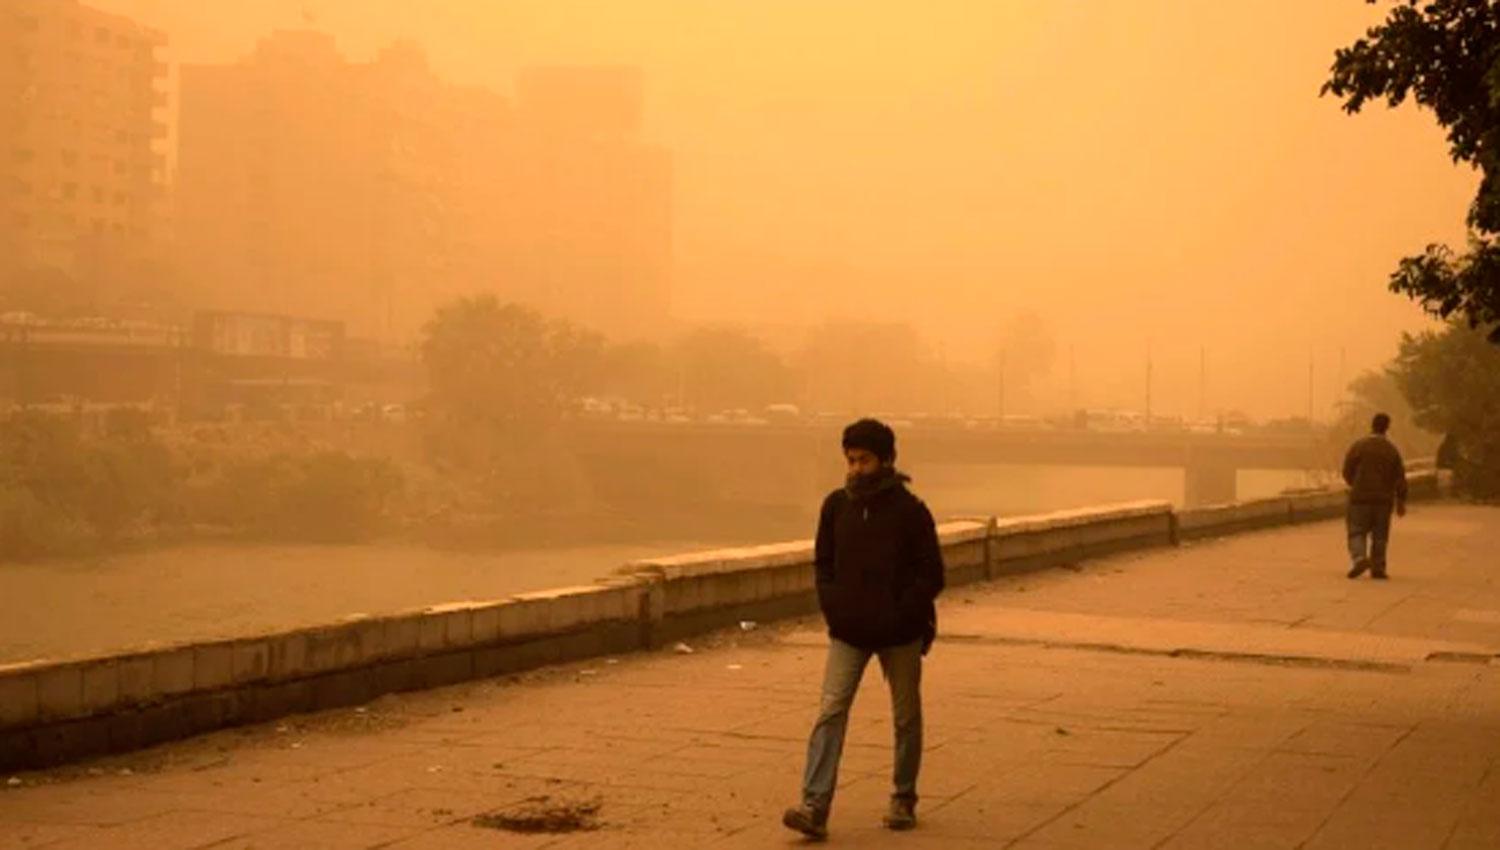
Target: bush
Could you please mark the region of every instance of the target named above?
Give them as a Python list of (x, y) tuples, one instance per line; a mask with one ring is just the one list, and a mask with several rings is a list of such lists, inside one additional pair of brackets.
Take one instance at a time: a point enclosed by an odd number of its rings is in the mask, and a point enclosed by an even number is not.
[(387, 460), (356, 458), (342, 452), (325, 451), (302, 457), (280, 454), (268, 458), (236, 462), (228, 466), (217, 480), (208, 485), (196, 505), (197, 519), (259, 538), (323, 542), (351, 542), (371, 538), (381, 529), (387, 503), (403, 484), (400, 474)]
[(390, 463), (381, 459), (355, 458), (341, 452), (325, 452), (303, 459), (297, 472), (281, 495), (278, 527), (282, 534), (299, 539), (333, 542), (361, 540), (371, 536), (380, 528), (387, 501), (401, 486), (400, 475)]
[(133, 531), (154, 529), (170, 503), (177, 485), (169, 451), (139, 421), (119, 419), (104, 438), (85, 440), (71, 424), (53, 416), (22, 414), (0, 422), (0, 486), (3, 535), (0, 539), (0, 557), (19, 558), (80, 551), (95, 543), (112, 543)]
[(9, 483), (0, 483), (0, 560), (20, 560), (85, 551), (95, 543), (95, 536), (81, 517), (42, 502), (31, 490)]

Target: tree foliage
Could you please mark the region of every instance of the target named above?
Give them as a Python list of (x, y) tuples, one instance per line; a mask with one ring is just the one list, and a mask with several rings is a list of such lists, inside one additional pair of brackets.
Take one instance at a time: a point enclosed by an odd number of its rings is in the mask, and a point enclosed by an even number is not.
[(757, 337), (741, 329), (730, 327), (704, 327), (691, 332), (678, 341), (676, 348), (686, 401), (699, 411), (716, 411), (741, 407), (757, 411), (769, 404), (788, 401), (792, 395), (794, 382), (786, 364)]
[(914, 326), (905, 322), (875, 322), (844, 320), (829, 320), (811, 331), (800, 354), (800, 367), (804, 371), (807, 397), (837, 411), (901, 412), (920, 411), (938, 406), (941, 401), (940, 369)]
[(1383, 100), (1392, 108), (1410, 99), (1432, 112), (1446, 132), (1452, 160), (1467, 163), (1482, 171), (1481, 185), (1466, 217), (1471, 232), (1466, 253), (1459, 254), (1444, 245), (1432, 244), (1421, 254), (1402, 259), (1389, 281), (1391, 290), (1409, 296), (1438, 317), (1462, 317), (1471, 327), (1490, 326), (1489, 341), (1500, 345), (1500, 205), (1500, 2), (1493, 0), (1397, 0), (1386, 19), (1348, 47), (1338, 50), (1323, 93), (1342, 98), (1345, 111), (1357, 114), (1369, 100)]
[(1440, 438), (1414, 421), (1414, 413), (1391, 369), (1373, 369), (1356, 376), (1348, 385), (1345, 398), (1338, 403), (1338, 415), (1328, 431), (1328, 450), (1332, 461), (1337, 464), (1352, 441), (1369, 433), (1374, 415), (1383, 412), (1392, 418), (1390, 438), (1408, 458), (1432, 456), (1435, 452)]
[(556, 418), (573, 398), (584, 392), (598, 374), (603, 348), (603, 338), (568, 322), (548, 320), (533, 310), (514, 304), (501, 304), (493, 295), (462, 298), (440, 308), (425, 328), (421, 354), (428, 370), (433, 406), (447, 417), (469, 424), (506, 427), (546, 423)]
[(1485, 342), (1482, 329), (1470, 329), (1462, 323), (1452, 323), (1444, 331), (1405, 336), (1391, 372), (1406, 399), (1410, 402), (1415, 423), (1433, 432), (1449, 435), (1456, 443), (1455, 482), (1461, 489), (1484, 500), (1500, 498), (1500, 349)]

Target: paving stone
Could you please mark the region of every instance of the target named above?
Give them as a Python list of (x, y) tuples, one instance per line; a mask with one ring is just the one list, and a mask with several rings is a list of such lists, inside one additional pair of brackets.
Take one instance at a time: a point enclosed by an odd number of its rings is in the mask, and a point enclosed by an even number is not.
[[(1324, 523), (1102, 562), (1082, 575), (1062, 570), (961, 589), (969, 605), (946, 598), (940, 617), (949, 633), (1001, 634), (1022, 597), (1035, 627), (1057, 611), (1055, 646), (941, 639), (924, 664), (925, 754), (918, 831), (898, 836), (879, 828), (892, 760), (888, 695), (873, 664), (851, 715), (834, 819), (835, 842), (857, 847), (993, 847), (1002, 839), (1018, 850), (1340, 847), (1465, 850), (1500, 846), (1500, 667), (1417, 666), (1403, 672), (1212, 657), (1212, 651), (1244, 649), (1279, 629), (1336, 661), (1355, 634), (1394, 639), (1403, 653), (1422, 641), (1476, 640), (1480, 623), (1448, 624), (1452, 611), (1499, 609), (1492, 552), (1500, 546), (1500, 522), (1477, 523), (1484, 509), (1427, 507), (1428, 521), (1400, 526), (1404, 547), (1446, 541), (1388, 585), (1349, 583), (1337, 569), (1339, 525)], [(655, 651), (567, 665), (519, 677), (384, 697), (366, 711), (390, 721), (350, 725), (351, 708), (166, 746), (94, 767), (19, 777), (20, 787), (0, 786), (0, 850), (30, 835), (72, 846), (168, 849), (219, 841), (231, 848), (386, 845), (394, 848), (755, 847), (796, 845), (778, 816), (798, 796), (802, 763), (816, 704), (826, 638), (811, 620), (797, 629), (757, 635), (751, 645), (700, 646), (690, 657)], [(539, 797), (601, 800), (606, 829), (567, 835), (521, 835), (471, 826), (473, 814)], [(1175, 657), (1079, 646), (1071, 624), (1116, 629), (1119, 641), (1155, 619), (1174, 621), (1150, 637), (1198, 634), (1205, 654)]]

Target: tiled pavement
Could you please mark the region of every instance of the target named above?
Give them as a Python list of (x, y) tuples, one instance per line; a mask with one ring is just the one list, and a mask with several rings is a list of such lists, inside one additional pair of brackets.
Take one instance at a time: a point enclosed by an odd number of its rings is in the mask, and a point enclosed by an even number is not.
[[(832, 844), (855, 847), (1169, 848), (1380, 848), (1500, 848), (1500, 665), (1482, 663), (1500, 642), (1500, 510), (1447, 505), (1422, 507), (1398, 527), (1390, 583), (1343, 579), (1339, 525), (1326, 523), (1111, 559), (950, 592), (940, 608), (944, 634), (923, 671), (927, 734), (919, 829), (902, 835), (880, 830), (890, 759), (888, 712), (878, 669), (872, 666), (855, 708), (833, 823)], [(0, 790), (0, 848), (362, 848), (783, 847), (803, 843), (779, 826), (779, 811), (795, 799), (806, 733), (815, 707), (823, 639), (813, 622), (705, 638), (691, 655), (665, 652), (598, 660), (506, 679), (383, 699), (369, 706), (221, 733), (132, 755), (17, 778)], [(477, 815), (596, 804), (598, 830), (531, 834), (475, 825)]]

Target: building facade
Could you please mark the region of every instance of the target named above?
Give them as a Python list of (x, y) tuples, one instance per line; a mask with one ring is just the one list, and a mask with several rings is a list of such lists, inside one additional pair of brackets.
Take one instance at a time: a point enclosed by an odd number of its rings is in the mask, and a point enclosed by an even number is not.
[(282, 30), (263, 40), (252, 55), (237, 64), (183, 67), (177, 189), (181, 267), (206, 306), (322, 316), (347, 322), (352, 336), (399, 342), (413, 340), (438, 305), (461, 295), (488, 292), (617, 334), (645, 332), (665, 321), (670, 247), (670, 188), (665, 156), (638, 141), (641, 84), (627, 72), (523, 85), (519, 109), (511, 99), (483, 89), (450, 85), (434, 74), (419, 48), (398, 43), (364, 64), (345, 60), (330, 35)]
[(72, 0), (8, 0), (0, 10), (0, 141), (0, 242), (0, 275), (52, 272), (99, 283), (130, 273), (140, 262), (157, 254), (164, 231), (166, 168), (165, 152), (166, 66), (156, 53), (166, 42), (162, 34), (126, 18), (97, 11)]

